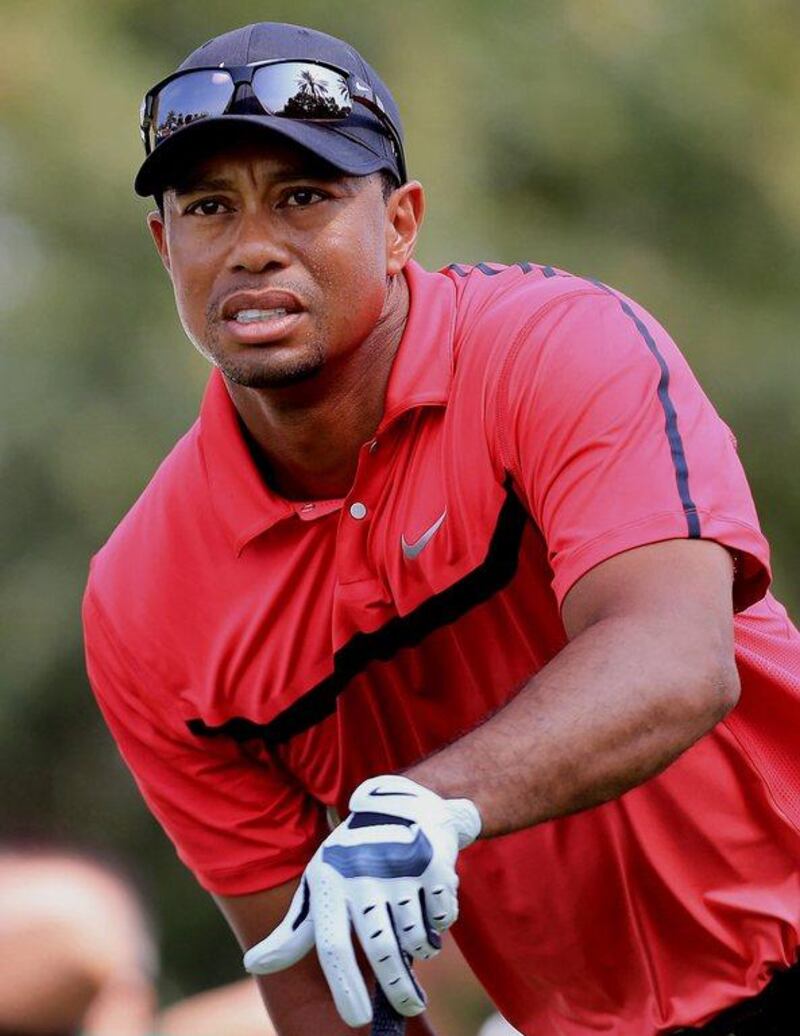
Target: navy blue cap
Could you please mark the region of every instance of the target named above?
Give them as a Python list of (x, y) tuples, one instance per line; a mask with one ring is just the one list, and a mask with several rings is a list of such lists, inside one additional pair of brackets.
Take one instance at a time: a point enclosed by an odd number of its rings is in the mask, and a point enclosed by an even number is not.
[[(146, 196), (161, 192), (181, 165), (181, 157), (195, 161), (206, 152), (212, 154), (222, 132), (229, 128), (249, 126), (253, 131), (277, 134), (309, 150), (330, 164), (351, 175), (366, 175), (385, 169), (402, 182), (401, 167), (391, 139), (379, 118), (363, 105), (355, 103), (351, 114), (343, 121), (329, 124), (311, 122), (254, 112), (238, 92), (232, 109), (223, 115), (200, 120), (183, 126), (157, 145), (139, 169), (134, 185), (137, 195)], [(399, 112), (391, 93), (375, 71), (350, 44), (311, 28), (282, 23), (262, 22), (236, 29), (212, 39), (191, 53), (176, 71), (207, 66), (237, 66), (278, 58), (320, 61), (337, 66), (357, 76), (373, 90), (395, 127), (402, 143), (403, 133)]]

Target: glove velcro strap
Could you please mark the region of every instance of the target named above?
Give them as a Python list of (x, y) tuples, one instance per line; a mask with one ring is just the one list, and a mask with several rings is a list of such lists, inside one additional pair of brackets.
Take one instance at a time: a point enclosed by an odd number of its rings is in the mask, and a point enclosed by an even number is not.
[(353, 829), (376, 826), (397, 825), (409, 827), (415, 822), (406, 818), (388, 814), (376, 812), (368, 812), (364, 811), (351, 814), (346, 823), (349, 829)]

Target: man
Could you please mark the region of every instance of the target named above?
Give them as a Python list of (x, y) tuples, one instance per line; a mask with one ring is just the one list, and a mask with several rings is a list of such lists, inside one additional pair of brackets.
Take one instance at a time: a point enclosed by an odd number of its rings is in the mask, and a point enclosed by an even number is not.
[[(264, 22), (211, 40), (146, 96), (142, 124), (148, 154), (135, 185), (160, 203), (148, 221), (189, 339), (214, 366), (198, 422), (175, 447), (144, 494), (93, 562), (84, 611), (89, 672), (100, 704), (147, 801), (200, 883), (213, 894), (245, 948), (280, 1036), (344, 1033), (369, 1021), (373, 976), (414, 1035), (426, 1032), (424, 996), (407, 962), (430, 957), (461, 909), (455, 937), (503, 1015), (522, 1033), (652, 1035), (707, 1025), (706, 1032), (767, 1033), (790, 1002), (797, 1024), (800, 905), (797, 722), (800, 715), (800, 638), (768, 589), (768, 553), (732, 440), (665, 331), (640, 306), (604, 285), (527, 262), (425, 271), (411, 259), (425, 204), (421, 184), (407, 179), (398, 110), (385, 84), (349, 45), (308, 29)], [(329, 835), (326, 815), (347, 817)]]

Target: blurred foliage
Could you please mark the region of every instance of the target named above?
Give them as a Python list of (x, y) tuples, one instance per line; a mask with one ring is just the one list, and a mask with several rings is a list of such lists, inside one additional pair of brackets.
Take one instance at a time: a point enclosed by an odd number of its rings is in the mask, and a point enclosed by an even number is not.
[(112, 850), (139, 870), (161, 921), (168, 996), (238, 975), (238, 954), (209, 900), (186, 877), (124, 772), (86, 689), (78, 613), (88, 560), (141, 490), (159, 461), (194, 417), (207, 368), (182, 337), (167, 281), (144, 230), (147, 205), (133, 196), (131, 182), (141, 156), (136, 114), (141, 94), (201, 41), (240, 24), (265, 18), (309, 24), (353, 41), (391, 84), (404, 115), (411, 171), (427, 186), (430, 210), (418, 258), (429, 268), (456, 261), (532, 259), (597, 277), (633, 295), (659, 317), (681, 345), (713, 401), (735, 431), (773, 553), (777, 592), (797, 615), (800, 482), (792, 470), (800, 445), (800, 369), (796, 348), (800, 270), (800, 66), (796, 59), (800, 7), (793, 2), (732, 0), (563, 0), (559, 3), (470, 0), (326, 3), (310, 0), (5, 0), (0, 71), (0, 318), (3, 328), (0, 460), (6, 504), (2, 512), (3, 569), (0, 590), (3, 692), (0, 750), (6, 834), (47, 833)]

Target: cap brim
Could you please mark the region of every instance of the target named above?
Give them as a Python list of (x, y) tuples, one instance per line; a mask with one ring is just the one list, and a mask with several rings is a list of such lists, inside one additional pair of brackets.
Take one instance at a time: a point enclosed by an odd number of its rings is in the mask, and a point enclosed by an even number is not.
[[(254, 133), (263, 133), (265, 137), (277, 135), (302, 147), (343, 172), (353, 175), (367, 175), (382, 169), (392, 170), (391, 162), (387, 156), (376, 153), (350, 133), (335, 126), (328, 126), (273, 116), (229, 113), (225, 115), (192, 123), (178, 130), (153, 150), (139, 169), (134, 184), (135, 193), (143, 197), (150, 196), (169, 187), (187, 166), (209, 156), (225, 144), (226, 136), (237, 128), (250, 127)], [(206, 153), (203, 146), (203, 136), (208, 137)]]

